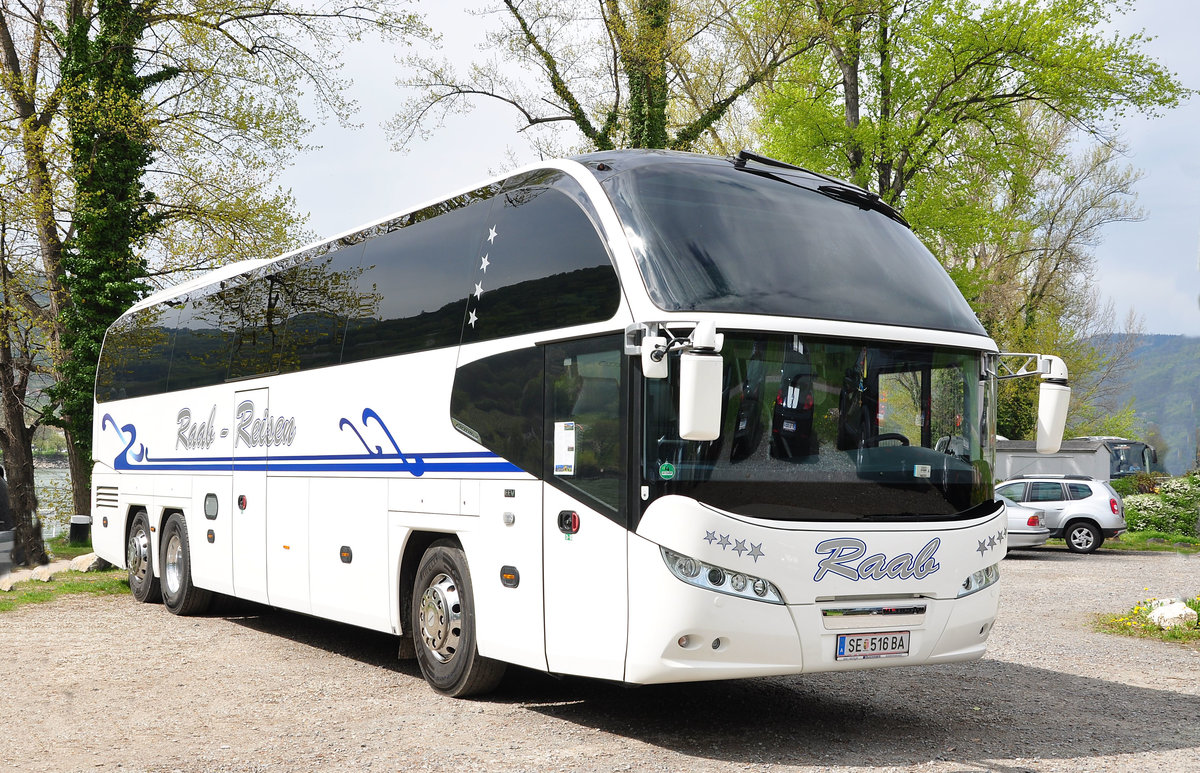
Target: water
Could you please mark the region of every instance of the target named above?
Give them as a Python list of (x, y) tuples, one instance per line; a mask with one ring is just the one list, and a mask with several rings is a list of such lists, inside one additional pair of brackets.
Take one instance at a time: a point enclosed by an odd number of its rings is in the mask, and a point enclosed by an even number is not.
[(53, 539), (67, 530), (73, 507), (71, 494), (69, 470), (65, 468), (39, 468), (34, 470), (35, 489), (39, 505), (39, 517), (42, 523), (44, 539)]

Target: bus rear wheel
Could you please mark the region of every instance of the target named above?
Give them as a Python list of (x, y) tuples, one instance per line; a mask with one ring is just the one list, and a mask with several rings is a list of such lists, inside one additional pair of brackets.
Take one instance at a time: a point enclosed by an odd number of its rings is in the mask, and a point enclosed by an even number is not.
[(203, 613), (208, 607), (211, 601), (211, 592), (193, 586), (191, 575), (189, 544), (187, 534), (186, 522), (182, 514), (176, 512), (168, 518), (162, 537), (163, 544), (161, 589), (164, 603), (168, 610), (177, 615), (191, 615)]
[(148, 517), (145, 510), (135, 511), (127, 540), (126, 553), (129, 585), (133, 596), (138, 602), (147, 603), (158, 602), (161, 597), (159, 580), (154, 576), (151, 542), (151, 534)]
[(413, 588), (411, 631), (413, 635), (418, 663), (423, 676), (433, 689), (452, 697), (462, 697), (484, 693), (493, 690), (502, 679), (506, 667), (504, 663), (480, 656), (477, 651), (472, 588), (464, 552), (451, 541), (437, 541), (425, 552), (418, 567)]

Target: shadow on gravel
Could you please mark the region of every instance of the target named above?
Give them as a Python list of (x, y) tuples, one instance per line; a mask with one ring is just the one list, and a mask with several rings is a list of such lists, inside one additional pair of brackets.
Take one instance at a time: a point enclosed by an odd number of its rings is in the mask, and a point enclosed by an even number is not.
[[(972, 663), (710, 683), (632, 687), (578, 678), (557, 678), (512, 666), (498, 690), (478, 702), (508, 705), (699, 758), (740, 763), (833, 766), (909, 765), (942, 761), (1007, 772), (1025, 769), (1002, 761), (1019, 758), (1064, 759), (1184, 749), (1200, 746), (1200, 696), (1143, 688), (997, 661), (985, 660)], [(249, 604), (235, 610), (216, 610), (228, 621), (421, 680), (416, 661), (396, 661), (396, 637)]]
[(729, 762), (831, 766), (911, 765), (943, 760), (995, 770), (1018, 770), (995, 762), (1020, 758), (1062, 759), (1184, 749), (1200, 746), (1200, 697), (1130, 686), (996, 661), (970, 664), (764, 679), (755, 681), (660, 686), (629, 689), (574, 680), (550, 686), (506, 684), (494, 699), (520, 704), (533, 711), (697, 757)]

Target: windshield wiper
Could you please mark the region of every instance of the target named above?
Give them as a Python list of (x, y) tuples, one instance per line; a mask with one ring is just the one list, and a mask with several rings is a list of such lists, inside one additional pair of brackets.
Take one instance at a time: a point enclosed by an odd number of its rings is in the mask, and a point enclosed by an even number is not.
[(793, 181), (764, 169), (757, 169), (747, 166), (751, 161), (764, 166), (802, 172), (829, 183), (817, 186), (816, 191), (831, 198), (858, 206), (862, 209), (877, 211), (911, 229), (910, 225), (899, 212), (885, 202), (876, 194), (836, 178), (745, 150), (741, 150), (733, 161), (733, 166), (737, 169), (809, 190), (813, 189)]
[(862, 189), (847, 187), (840, 185), (820, 185), (816, 190), (822, 194), (843, 202), (854, 204), (865, 210), (873, 210), (879, 212), (911, 229), (910, 225), (899, 212), (885, 202), (878, 195)]

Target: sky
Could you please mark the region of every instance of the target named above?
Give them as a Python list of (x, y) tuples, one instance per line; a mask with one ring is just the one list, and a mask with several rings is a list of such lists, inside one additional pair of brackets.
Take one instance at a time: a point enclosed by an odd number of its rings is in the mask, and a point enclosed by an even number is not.
[[(404, 70), (395, 60), (409, 51), (365, 40), (347, 49), (343, 73), (355, 81), (350, 94), (361, 105), (351, 128), (332, 123), (319, 126), (309, 141), (321, 148), (303, 155), (279, 179), (294, 195), (300, 210), (310, 213), (309, 228), (326, 238), (449, 194), (508, 170), (514, 161), (523, 165), (538, 158), (519, 131), (513, 110), (482, 101), (470, 113), (452, 116), (429, 140), (414, 142), (405, 153), (394, 151), (382, 127), (409, 94), (394, 83)], [(1115, 304), (1118, 324), (1132, 311), (1140, 320), (1144, 333), (1200, 336), (1200, 96), (1157, 118), (1127, 117), (1121, 127), (1128, 162), (1144, 173), (1136, 188), (1144, 220), (1110, 225), (1096, 251), (1095, 288)], [(1143, 49), (1179, 78), (1185, 87), (1200, 89), (1200, 48), (1195, 39), (1200, 26), (1200, 3), (1195, 0), (1142, 0), (1132, 13), (1117, 18), (1116, 25), (1125, 34), (1143, 30), (1155, 39)], [(424, 1), (413, 5), (442, 36), (442, 54), (463, 67), (488, 55), (478, 49), (486, 30), (500, 20), (470, 15), (462, 9), (481, 7), (479, 2)]]

